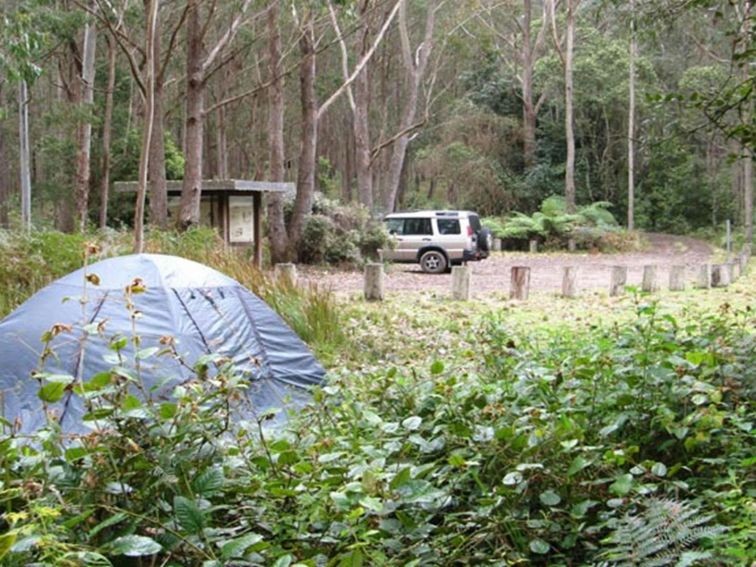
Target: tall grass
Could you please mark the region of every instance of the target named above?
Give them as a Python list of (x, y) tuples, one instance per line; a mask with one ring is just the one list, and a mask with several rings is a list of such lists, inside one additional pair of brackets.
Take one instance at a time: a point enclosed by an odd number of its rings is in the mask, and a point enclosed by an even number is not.
[[(187, 258), (209, 266), (236, 280), (267, 302), (319, 356), (328, 358), (346, 341), (342, 328), (342, 311), (330, 290), (315, 285), (293, 286), (255, 268), (249, 256), (249, 251), (227, 248), (212, 229), (198, 228), (182, 233), (171, 231), (152, 231), (147, 235), (146, 248), (147, 252), (168, 254)], [(86, 242), (95, 242), (101, 250), (92, 261), (131, 253), (132, 237), (129, 232), (110, 231), (85, 235), (71, 235), (53, 231), (41, 231), (27, 234), (15, 231), (0, 231), (0, 317), (4, 317), (34, 293), (56, 279), (82, 266)]]

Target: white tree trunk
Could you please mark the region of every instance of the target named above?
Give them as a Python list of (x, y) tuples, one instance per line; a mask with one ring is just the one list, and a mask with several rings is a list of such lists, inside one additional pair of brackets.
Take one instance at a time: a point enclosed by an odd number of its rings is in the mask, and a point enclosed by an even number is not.
[(18, 97), (19, 117), (19, 139), (20, 143), (19, 154), (20, 179), (21, 193), (21, 215), (22, 227), (26, 230), (30, 230), (31, 226), (31, 171), (28, 106), (28, 90), (26, 80), (19, 81)]
[(637, 54), (637, 45), (635, 25), (635, 0), (630, 0), (631, 18), (631, 34), (629, 58), (629, 90), (628, 125), (628, 197), (627, 226), (628, 230), (634, 230), (634, 216), (635, 162), (634, 157), (635, 121), (635, 84), (636, 80), (635, 65)]
[[(92, 123), (88, 116), (77, 128), (77, 139), (78, 145), (75, 196), (78, 219), (79, 230), (84, 231), (87, 225), (88, 217), (89, 190), (91, 171), (90, 160)], [(96, 45), (96, 22), (87, 22), (85, 26), (83, 45), (83, 56), (81, 78), (81, 103), (89, 114), (92, 108), (94, 97), (95, 63)], [(94, 3), (90, 7), (94, 9)]]
[(566, 44), (564, 64), (565, 82), (565, 127), (567, 147), (567, 153), (565, 169), (565, 191), (566, 211), (573, 214), (576, 209), (575, 168), (575, 143), (573, 109), (573, 62), (575, 27), (575, 13), (579, 0), (567, 0), (567, 15)]

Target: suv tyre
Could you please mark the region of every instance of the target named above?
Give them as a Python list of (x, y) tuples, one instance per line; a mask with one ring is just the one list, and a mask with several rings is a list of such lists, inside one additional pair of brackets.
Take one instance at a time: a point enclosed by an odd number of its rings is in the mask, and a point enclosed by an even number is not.
[(422, 254), (420, 258), (420, 264), (423, 271), (427, 273), (438, 274), (443, 273), (447, 270), (448, 262), (446, 256), (441, 252), (437, 250), (429, 250)]

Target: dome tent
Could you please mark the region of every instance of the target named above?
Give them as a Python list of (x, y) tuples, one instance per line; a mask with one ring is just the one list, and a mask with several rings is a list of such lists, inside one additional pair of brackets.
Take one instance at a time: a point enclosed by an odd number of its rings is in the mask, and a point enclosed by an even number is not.
[[(309, 398), (308, 387), (322, 383), (324, 370), (301, 340), (267, 304), (236, 281), (199, 263), (168, 255), (140, 254), (107, 259), (73, 272), (42, 289), (0, 322), (0, 390), (3, 394), (4, 416), (9, 421), (19, 420), (22, 432), (32, 431), (45, 422), (38, 381), (30, 376), (36, 370), (88, 380), (95, 374), (112, 369), (114, 352), (110, 346), (113, 336), (132, 337), (132, 317), (127, 305), (125, 288), (138, 277), (145, 291), (130, 296), (139, 315), (135, 323), (141, 349), (162, 348), (174, 339), (181, 361), (171, 356), (153, 356), (139, 363), (141, 379), (153, 398), (167, 399), (175, 387), (195, 375), (188, 369), (204, 355), (217, 354), (233, 361), (237, 369), (250, 378), (247, 392), (249, 415), (290, 404), (299, 405)], [(68, 390), (62, 400), (49, 406), (57, 414), (64, 431), (87, 431), (82, 419), (86, 412), (82, 399)], [(44, 346), (40, 338), (57, 323), (61, 331), (48, 343), (53, 353), (40, 362)], [(130, 340), (123, 351), (124, 359), (133, 360), (133, 346)], [(101, 323), (104, 331), (96, 334), (91, 327)]]

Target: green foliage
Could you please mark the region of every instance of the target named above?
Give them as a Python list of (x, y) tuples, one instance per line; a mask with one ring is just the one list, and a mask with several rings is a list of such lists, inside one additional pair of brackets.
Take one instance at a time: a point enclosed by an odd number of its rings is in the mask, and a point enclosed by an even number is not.
[(495, 235), (507, 242), (537, 239), (550, 247), (565, 247), (569, 238), (573, 238), (579, 248), (597, 248), (603, 250), (615, 250), (635, 247), (632, 239), (624, 238), (623, 233), (609, 209), (612, 205), (607, 202), (596, 202), (580, 208), (575, 214), (567, 214), (564, 197), (553, 195), (544, 200), (541, 205), (540, 210), (531, 215), (516, 212), (503, 219), (485, 219), (484, 223)]
[[(97, 415), (99, 426), (92, 434), (65, 441), (53, 425), (36, 433), (31, 445), (8, 434), (0, 438), (3, 477), (0, 493), (10, 550), (3, 563), (11, 567), (37, 561), (59, 564), (85, 553), (106, 565), (121, 555), (163, 564), (315, 565), (582, 564), (631, 561), (642, 551), (647, 558), (737, 565), (753, 555), (753, 396), (756, 391), (754, 319), (752, 311), (693, 312), (676, 317), (636, 298), (629, 321), (613, 325), (586, 325), (579, 331), (561, 327), (513, 325), (511, 314), (498, 310), (482, 319), (466, 317), (464, 325), (447, 306), (445, 317), (397, 315), (397, 329), (386, 328), (391, 312), (355, 309), (350, 324), (356, 339), (326, 387), (315, 392), (314, 402), (285, 426), (265, 428), (265, 416), (246, 422), (232, 419), (245, 383), (221, 358), (208, 358), (215, 377), (188, 381), (176, 389), (172, 401), (135, 399), (120, 371), (84, 379), (91, 416)], [(382, 333), (396, 333), (386, 352), (412, 362), (375, 364)], [(444, 359), (427, 350), (427, 338), (414, 332), (434, 337)], [(175, 356), (169, 349), (148, 355), (153, 359)]]
[(690, 502), (683, 502), (667, 499), (650, 498), (647, 502), (643, 502), (644, 508), (640, 513), (627, 512), (622, 518), (616, 521), (616, 527), (606, 541), (610, 545), (602, 554), (614, 564), (622, 567), (675, 565), (679, 566), (696, 564), (705, 559), (712, 560), (713, 554), (709, 551), (687, 551), (704, 539), (711, 539), (725, 530), (720, 526), (707, 526), (714, 516), (702, 514), (700, 508)]
[[(303, 263), (314, 264), (328, 263), (333, 264), (357, 264), (366, 259), (378, 258), (378, 250), (386, 246), (388, 242), (388, 237), (381, 223), (373, 219), (365, 208), (359, 205), (345, 205), (318, 193), (313, 208), (313, 214), (306, 218), (303, 234), (302, 245), (298, 254), (298, 260)], [(291, 214), (290, 202), (286, 214)]]

